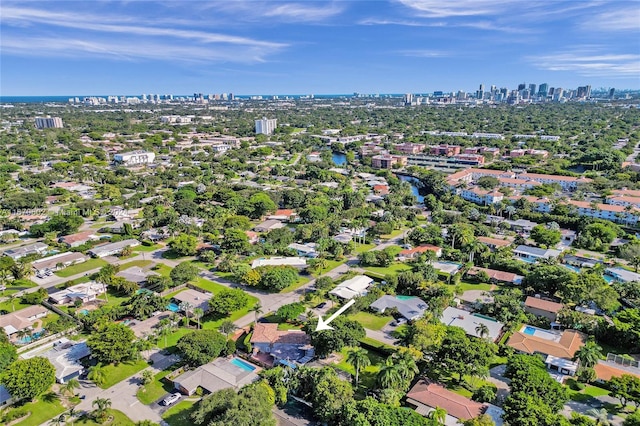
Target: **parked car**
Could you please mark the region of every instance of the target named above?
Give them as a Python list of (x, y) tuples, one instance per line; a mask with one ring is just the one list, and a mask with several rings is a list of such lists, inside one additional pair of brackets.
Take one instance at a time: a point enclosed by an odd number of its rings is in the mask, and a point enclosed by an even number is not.
[(181, 395), (180, 393), (173, 393), (162, 400), (161, 404), (165, 406), (168, 406), (176, 402), (180, 399)]
[(319, 304), (315, 307), (318, 309), (321, 309), (325, 307), (326, 307), (327, 303), (328, 302), (323, 302)]
[(407, 320), (404, 318), (398, 318), (400, 319), (396, 319), (392, 324), (393, 326), (397, 326), (402, 325), (407, 323)]

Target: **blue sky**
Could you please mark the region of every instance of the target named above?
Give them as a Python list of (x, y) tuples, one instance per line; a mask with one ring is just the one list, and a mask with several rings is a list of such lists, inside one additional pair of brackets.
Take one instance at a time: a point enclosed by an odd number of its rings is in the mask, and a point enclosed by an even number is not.
[(364, 1), (178, 1), (86, 1), (12, 2), (3, 0), (0, 5), (0, 95), (140, 94), (145, 93), (175, 94), (204, 93), (268, 94), (405, 93), (460, 90), (475, 91), (481, 83), (512, 88), (522, 82), (569, 88), (591, 83), (592, 87), (640, 88), (640, 1), (416, 0)]

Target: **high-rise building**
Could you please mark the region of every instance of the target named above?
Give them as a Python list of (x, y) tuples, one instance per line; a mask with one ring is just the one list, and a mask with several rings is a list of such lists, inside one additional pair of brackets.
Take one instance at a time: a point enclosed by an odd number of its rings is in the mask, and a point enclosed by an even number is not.
[(57, 117), (52, 117), (48, 116), (46, 117), (36, 117), (35, 122), (36, 128), (40, 129), (51, 128), (63, 128), (63, 122), (61, 118)]
[(546, 97), (548, 94), (548, 85), (547, 83), (543, 83), (539, 85), (538, 95), (542, 97)]
[(518, 89), (516, 90), (520, 91), (524, 90), (526, 88), (526, 84), (524, 83), (522, 83), (518, 85)]
[(476, 98), (479, 99), (483, 99), (484, 95), (484, 84), (480, 84), (479, 86), (479, 90), (476, 93)]
[(615, 88), (611, 88), (609, 92), (609, 98), (614, 98), (615, 92)]
[(592, 86), (588, 85), (586, 86), (582, 86), (578, 87), (576, 96), (579, 98), (587, 98), (587, 99), (591, 97), (591, 87)]
[(265, 117), (259, 120), (255, 120), (255, 134), (263, 134), (268, 135), (272, 134), (277, 126), (277, 119), (268, 119)]
[(529, 91), (532, 97), (533, 96), (536, 94), (536, 84), (529, 84)]

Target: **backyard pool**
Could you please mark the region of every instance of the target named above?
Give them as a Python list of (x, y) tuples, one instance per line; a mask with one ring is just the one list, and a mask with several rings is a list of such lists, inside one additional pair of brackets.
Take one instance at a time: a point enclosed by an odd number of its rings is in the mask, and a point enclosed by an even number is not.
[(246, 371), (253, 372), (256, 368), (254, 366), (237, 358), (233, 358), (230, 363)]
[(523, 330), (522, 332), (525, 334), (530, 335), (534, 335), (536, 330), (534, 327), (526, 326)]
[(40, 338), (45, 332), (44, 328), (42, 331), (36, 332), (31, 335), (28, 335), (24, 336), (17, 340), (17, 343), (22, 344), (27, 344)]
[(566, 264), (561, 265), (568, 269), (574, 272), (579, 273), (581, 272), (581, 268), (572, 265)]
[(90, 312), (86, 309), (83, 309), (78, 312), (83, 315), (86, 315)]
[(173, 302), (172, 302), (167, 305), (167, 310), (174, 312), (178, 312), (180, 310), (179, 305)]

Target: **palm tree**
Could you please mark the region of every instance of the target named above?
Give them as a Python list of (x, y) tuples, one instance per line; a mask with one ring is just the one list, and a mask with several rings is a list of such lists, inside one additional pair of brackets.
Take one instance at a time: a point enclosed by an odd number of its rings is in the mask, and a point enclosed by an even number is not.
[(489, 330), (486, 324), (482, 323), (480, 323), (476, 326), (475, 330), (476, 334), (480, 337), (482, 338), (486, 338), (489, 334)]
[(101, 364), (97, 364), (97, 365), (90, 367), (88, 373), (87, 378), (92, 381), (99, 386), (106, 381), (106, 374), (104, 369)]
[(49, 423), (49, 425), (56, 426), (60, 426), (65, 423), (65, 421), (66, 417), (64, 413), (62, 414), (61, 414), (57, 417), (53, 418)]
[(16, 297), (15, 294), (9, 294), (8, 297), (8, 299), (11, 303), (12, 308), (12, 312), (15, 312), (15, 305), (14, 305)]
[(71, 422), (72, 426), (73, 426), (73, 421), (72, 421), (78, 414), (78, 413), (74, 407), (70, 407), (67, 414), (67, 419), (71, 420)]
[(402, 376), (400, 371), (396, 364), (394, 364), (392, 357), (389, 357), (385, 363), (380, 370), (377, 376), (377, 382), (379, 387), (384, 388), (391, 388), (395, 389), (399, 388), (402, 381)]
[(92, 407), (96, 407), (95, 417), (104, 420), (107, 414), (107, 410), (110, 408), (112, 403), (110, 399), (106, 398), (96, 398), (92, 403)]
[(172, 321), (168, 318), (164, 318), (158, 322), (158, 328), (159, 332), (158, 334), (159, 336), (164, 337), (165, 345), (165, 349), (167, 346), (167, 338), (169, 334), (170, 336), (173, 326), (173, 325)]
[(204, 314), (204, 310), (201, 308), (195, 308), (193, 311), (193, 315), (197, 322), (197, 326), (199, 330), (200, 328), (200, 320), (203, 316)]
[(226, 336), (228, 339), (228, 335), (232, 332), (237, 329), (237, 326), (231, 320), (227, 319), (222, 322), (218, 329), (221, 333), (225, 334), (225, 338)]
[(194, 306), (189, 303), (190, 302), (184, 302), (180, 303), (179, 307), (182, 312), (184, 312), (186, 320), (185, 319), (187, 327), (189, 323), (189, 315)]
[(446, 415), (447, 417), (447, 412), (443, 408), (437, 407), (435, 409), (428, 413), (427, 417), (432, 420), (438, 425), (445, 425)]
[(504, 211), (508, 214), (509, 219), (511, 219), (512, 215), (516, 213), (517, 211), (516, 207), (512, 206), (514, 205), (510, 205), (506, 207), (505, 207)]
[(71, 379), (61, 387), (61, 390), (65, 393), (70, 394), (68, 395), (73, 395), (75, 390), (80, 388), (80, 384), (78, 380), (76, 379)]
[(584, 368), (593, 368), (598, 362), (598, 361), (602, 356), (602, 348), (593, 340), (588, 340), (575, 354), (573, 360), (577, 360), (580, 362), (580, 366)]
[(610, 424), (607, 411), (605, 408), (597, 409), (593, 408), (586, 411), (586, 414), (595, 418), (596, 420), (596, 425), (599, 426), (609, 426)]
[(260, 302), (257, 302), (251, 310), (254, 312), (255, 316), (255, 320), (257, 323), (258, 316), (264, 312), (262, 308), (262, 306)]
[(361, 370), (365, 368), (371, 364), (370, 360), (368, 356), (368, 351), (362, 348), (353, 348), (348, 351), (346, 361), (354, 367), (355, 371), (355, 384), (357, 388), (359, 379), (359, 374)]

